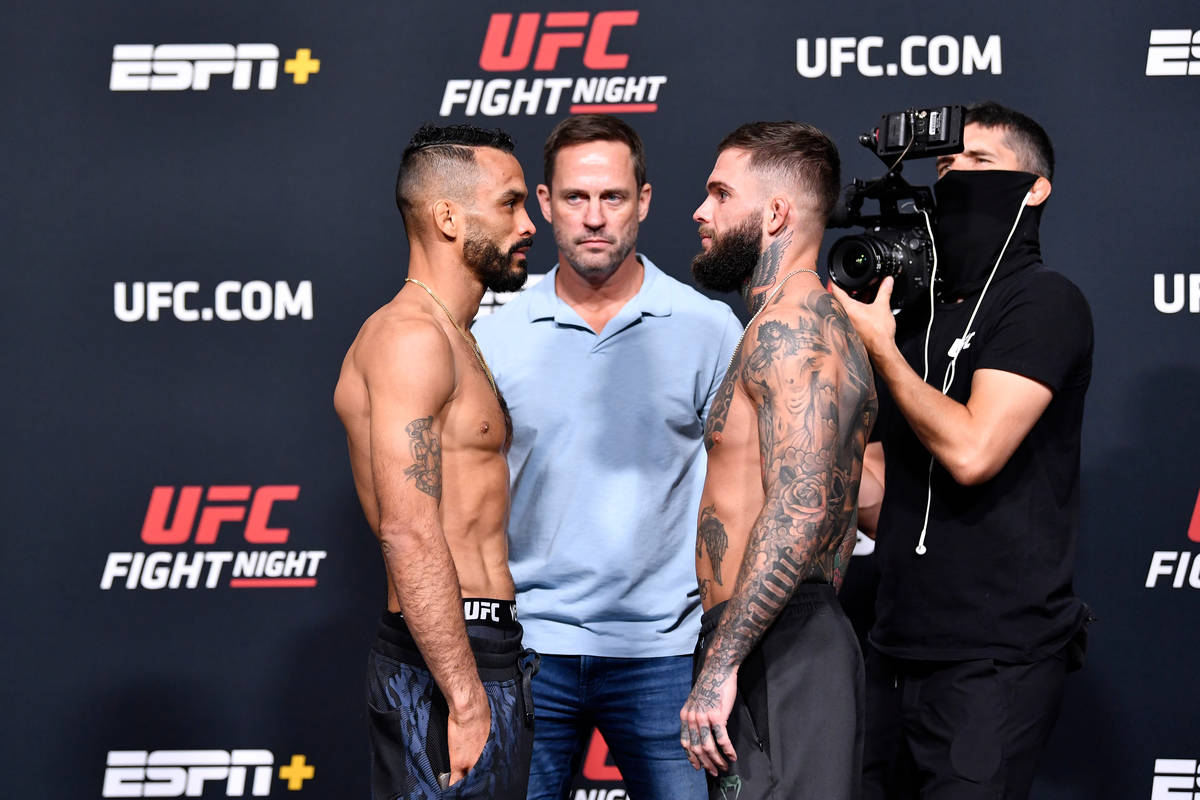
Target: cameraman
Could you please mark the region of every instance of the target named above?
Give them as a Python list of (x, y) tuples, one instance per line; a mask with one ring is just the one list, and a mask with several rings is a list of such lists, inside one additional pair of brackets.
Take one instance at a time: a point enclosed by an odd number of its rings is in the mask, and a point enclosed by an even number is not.
[(1079, 451), (1084, 396), (1090, 379), (1093, 341), (1090, 307), (1076, 286), (1041, 263), (1037, 225), (1051, 189), (1053, 150), (1046, 132), (1030, 118), (992, 102), (966, 109), (963, 153), (937, 159), (936, 298), (894, 317), (889, 306), (893, 278), (884, 278), (874, 303), (860, 303), (834, 288), (869, 352), (879, 384), (880, 417), (875, 430), (885, 453), (887, 485), (877, 526), (881, 579), (867, 660), (867, 736), (864, 764), (865, 798), (1026, 798), (1039, 755), (1059, 714), (1069, 653), (1078, 656), (1088, 612), (1072, 587), (1079, 514)]

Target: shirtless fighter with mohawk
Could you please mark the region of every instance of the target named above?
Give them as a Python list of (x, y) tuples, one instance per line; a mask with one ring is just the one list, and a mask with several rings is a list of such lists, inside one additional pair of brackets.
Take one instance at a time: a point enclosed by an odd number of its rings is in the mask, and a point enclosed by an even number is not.
[(512, 434), (507, 410), (472, 335), (467, 330), (485, 290), (514, 291), (526, 281), (526, 252), (535, 229), (523, 206), (528, 192), (509, 136), (464, 125), (419, 129), (404, 153), (395, 192), (410, 243), (409, 275), (402, 290), (365, 322), (345, 358), (333, 400), (346, 429), (356, 489), (367, 519), (380, 542), (387, 573), (387, 604), (369, 660), (367, 685), (372, 761), (373, 798), (441, 798), (447, 786), (456, 798), (525, 798), (532, 739), (531, 657), (524, 657), (514, 606), (514, 586), (507, 560), (508, 473), (505, 455)]

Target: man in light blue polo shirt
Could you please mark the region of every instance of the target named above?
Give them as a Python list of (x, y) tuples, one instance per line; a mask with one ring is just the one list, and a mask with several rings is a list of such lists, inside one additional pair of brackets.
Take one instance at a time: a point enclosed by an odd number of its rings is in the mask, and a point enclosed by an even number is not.
[(528, 798), (565, 798), (593, 725), (603, 734), (632, 798), (706, 798), (704, 775), (693, 770), (679, 747), (679, 709), (688, 696), (699, 618), (694, 567), (696, 524), (706, 465), (702, 424), (740, 335), (742, 326), (729, 308), (665, 274), (635, 250), (638, 226), (648, 212), (651, 195), (640, 138), (627, 124), (610, 116), (568, 117), (553, 130), (545, 145), (545, 184), (537, 187), (541, 209), (554, 231), (559, 264), (540, 282), (473, 328), (513, 416), (514, 440), (508, 455), (512, 485), (509, 554), (526, 644), (542, 654), (541, 670), (534, 680), (535, 738)]

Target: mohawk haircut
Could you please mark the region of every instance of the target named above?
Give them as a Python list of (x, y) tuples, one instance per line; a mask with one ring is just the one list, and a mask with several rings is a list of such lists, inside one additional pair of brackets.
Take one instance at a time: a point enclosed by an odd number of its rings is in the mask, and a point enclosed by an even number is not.
[(986, 101), (968, 106), (964, 114), (964, 124), (977, 124), (987, 128), (1003, 128), (1005, 143), (1015, 154), (1023, 169), (1052, 181), (1055, 162), (1054, 152), (1051, 140), (1043, 128), (1030, 117), (992, 101)]
[(787, 184), (814, 199), (823, 226), (837, 201), (840, 191), (840, 158), (836, 147), (831, 139), (819, 129), (806, 123), (789, 121), (777, 122), (759, 122), (745, 123), (725, 137), (718, 147), (718, 154), (730, 148), (747, 151), (751, 168), (760, 174), (775, 179), (775, 185)]
[(415, 212), (430, 192), (436, 191), (454, 199), (461, 200), (469, 194), (477, 175), (477, 162), (474, 150), (481, 147), (487, 147), (513, 154), (514, 144), (510, 136), (500, 129), (488, 130), (465, 124), (442, 126), (426, 124), (416, 131), (404, 151), (396, 180), (395, 199), (407, 229), (411, 231), (418, 218)]

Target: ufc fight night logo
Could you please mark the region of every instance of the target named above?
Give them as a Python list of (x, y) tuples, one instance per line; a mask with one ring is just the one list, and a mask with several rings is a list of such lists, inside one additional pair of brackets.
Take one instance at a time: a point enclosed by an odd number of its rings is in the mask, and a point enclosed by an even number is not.
[(179, 549), (109, 552), (100, 582), (102, 591), (117, 588), (145, 590), (215, 588), (314, 588), (317, 584), (317, 572), (327, 553), (322, 550), (288, 550), (266, 546), (287, 544), (290, 536), (289, 528), (273, 526), (271, 520), (276, 505), (298, 501), (301, 487), (295, 485), (216, 485), (208, 486), (156, 486), (151, 493), (141, 531), (142, 543), (156, 548), (209, 547), (233, 539), (255, 547), (241, 550)]
[(989, 35), (982, 44), (975, 36), (967, 35), (960, 39), (947, 35), (932, 36), (912, 35), (901, 40), (898, 50), (893, 45), (890, 49), (882, 36), (800, 38), (796, 39), (796, 67), (798, 74), (805, 78), (842, 77), (846, 68), (854, 69), (862, 77), (948, 75), (984, 73), (1002, 74), (1002, 41), (1000, 35)]
[[(277, 84), (280, 50), (275, 44), (254, 43), (250, 44), (119, 44), (114, 46), (109, 87), (111, 91), (135, 92), (150, 91), (206, 91), (214, 86), (231, 88), (236, 91), (257, 90), (274, 90)], [(300, 48), (284, 64), (284, 72), (290, 75), (294, 84), (307, 84), (311, 75), (319, 73), (321, 65), (308, 48)]]
[(1197, 759), (1156, 759), (1150, 800), (1200, 800), (1200, 780), (1198, 780)]
[(1150, 31), (1145, 76), (1200, 76), (1200, 30), (1194, 31), (1187, 29), (1156, 29)]
[(636, 27), (640, 12), (633, 10), (591, 12), (583, 11), (559, 12), (493, 13), (489, 19), (478, 62), (479, 68), (488, 73), (534, 73), (528, 77), (510, 77), (451, 79), (446, 84), (439, 113), (443, 118), (457, 112), (469, 117), (556, 114), (565, 102), (570, 113), (644, 113), (657, 111), (660, 92), (668, 77), (661, 75), (612, 74), (569, 77), (536, 74), (556, 72), (561, 62), (576, 64), (589, 71), (609, 72), (626, 70), (632, 57), (617, 43), (625, 29)]
[[(1146, 588), (1150, 589), (1158, 587), (1160, 578), (1170, 579), (1162, 585), (1178, 589), (1186, 586), (1200, 590), (1200, 558), (1193, 551), (1154, 551), (1146, 580)], [(1198, 493), (1187, 533), (1188, 539), (1193, 542), (1200, 543), (1200, 493)]]
[[(215, 790), (227, 797), (264, 797), (270, 795), (275, 771), (275, 760), (272, 751), (264, 749), (240, 749), (236, 750), (200, 750), (110, 751), (107, 756), (102, 792), (103, 798), (146, 797), (190, 797), (213, 796)], [(304, 788), (304, 782), (315, 779), (315, 767), (307, 763), (304, 754), (292, 755), (290, 762), (278, 769), (279, 780), (287, 782), (287, 790), (296, 791)]]

